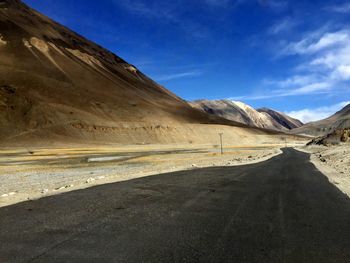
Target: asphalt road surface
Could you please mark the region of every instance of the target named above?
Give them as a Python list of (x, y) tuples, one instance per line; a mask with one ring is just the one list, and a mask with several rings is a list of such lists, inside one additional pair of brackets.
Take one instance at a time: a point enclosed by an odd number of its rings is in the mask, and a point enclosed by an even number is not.
[(334, 186), (309, 161), (309, 155), (292, 149), (285, 149), (283, 154), (261, 163), (237, 167), (218, 167), (178, 172), (95, 187), (54, 196), (6, 207), (0, 209), (0, 262), (161, 262), (247, 262), (272, 263), (276, 262), (317, 263), (350, 262), (350, 200)]

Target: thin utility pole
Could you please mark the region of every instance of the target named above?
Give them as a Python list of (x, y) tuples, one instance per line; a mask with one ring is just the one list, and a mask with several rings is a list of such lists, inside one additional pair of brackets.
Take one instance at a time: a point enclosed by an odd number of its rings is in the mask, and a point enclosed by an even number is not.
[(223, 133), (219, 133), (220, 138), (221, 150), (221, 154), (222, 156), (224, 152), (223, 151), (223, 137), (222, 139)]

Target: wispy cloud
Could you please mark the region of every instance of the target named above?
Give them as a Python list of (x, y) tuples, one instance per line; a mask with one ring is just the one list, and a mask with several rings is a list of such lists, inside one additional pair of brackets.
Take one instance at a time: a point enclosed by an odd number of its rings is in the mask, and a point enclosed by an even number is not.
[(268, 34), (272, 35), (276, 35), (282, 33), (282, 32), (286, 32), (292, 29), (298, 25), (299, 23), (298, 21), (289, 17), (279, 20), (268, 29)]
[(335, 85), (339, 84), (339, 82), (350, 81), (350, 30), (338, 30), (340, 31), (327, 32), (317, 38), (305, 38), (298, 42), (289, 44), (287, 48), (290, 52), (286, 53), (302, 56), (307, 60), (298, 67), (303, 70), (305, 75), (312, 75), (319, 80), (321, 79), (324, 81), (331, 82)]
[(119, 5), (120, 6), (129, 12), (138, 15), (145, 16), (151, 18), (155, 17), (156, 18), (160, 18), (173, 19), (173, 11), (172, 6), (167, 3), (165, 5), (163, 4), (155, 5), (151, 2), (147, 2), (139, 0), (113, 0), (115, 4)]
[(173, 74), (164, 75), (156, 77), (154, 78), (158, 81), (166, 81), (178, 79), (183, 78), (193, 77), (197, 77), (203, 74), (202, 73), (201, 71), (187, 71), (189, 72), (185, 72)]
[(258, 2), (261, 6), (272, 9), (272, 10), (280, 12), (281, 11), (283, 11), (287, 9), (289, 5), (289, 3), (288, 1), (278, 0), (258, 0)]
[(213, 6), (224, 7), (233, 2), (232, 0), (204, 0), (206, 4)]
[(333, 12), (344, 13), (350, 13), (350, 3), (348, 2), (349, 3), (345, 3), (338, 5), (331, 6), (326, 8), (328, 10)]
[(327, 32), (320, 36), (322, 37), (317, 36), (318, 31), (311, 33), (311, 35), (306, 37), (299, 41), (288, 44), (284, 50), (282, 50), (282, 54), (289, 55), (294, 55), (313, 54), (320, 51), (330, 48), (334, 47), (341, 46), (350, 42), (350, 31), (346, 30), (342, 30), (334, 32)]
[(210, 6), (225, 7), (230, 6), (234, 7), (238, 7), (246, 4), (250, 4), (254, 3), (259, 5), (265, 8), (268, 8), (272, 10), (277, 12), (286, 10), (289, 6), (289, 1), (287, 0), (202, 0), (202, 2), (203, 2)]
[[(205, 39), (209, 38), (210, 34), (208, 28), (202, 24), (195, 20), (186, 18), (182, 15), (183, 9), (181, 4), (177, 1), (159, 1), (137, 0), (113, 0), (115, 4), (129, 12), (135, 15), (148, 19), (152, 19), (157, 21), (157, 23), (166, 23), (174, 25), (180, 28), (188, 36), (192, 37), (196, 39)], [(205, 0), (205, 3), (213, 5), (215, 4), (220, 5), (231, 0)]]
[[(344, 29), (332, 31), (325, 27), (307, 34), (303, 38), (298, 41), (288, 43), (285, 48), (280, 51), (280, 56), (285, 57), (294, 56), (298, 57), (301, 62), (296, 68), (297, 72), (293, 72), (284, 79), (266, 79), (261, 82), (268, 95), (254, 94), (243, 96), (243, 99), (250, 100), (257, 100), (268, 99), (278, 97), (301, 96), (321, 94), (333, 94), (341, 89), (350, 83), (350, 30)], [(344, 94), (350, 94), (350, 90), (346, 89)]]
[(271, 85), (276, 86), (283, 88), (286, 88), (294, 86), (303, 86), (308, 85), (315, 82), (317, 79), (317, 77), (313, 75), (295, 75), (282, 80), (277, 80), (265, 79), (263, 80), (263, 84), (269, 86)]
[(286, 89), (282, 88), (275, 88), (269, 91), (263, 92), (266, 94), (254, 94), (230, 98), (230, 99), (239, 100), (261, 100), (274, 98), (281, 97), (289, 97), (294, 96), (322, 94), (327, 94), (331, 92), (331, 87), (332, 87), (331, 83), (325, 82), (316, 82), (307, 85), (296, 88), (290, 88)]
[(315, 108), (309, 109), (311, 108), (305, 108), (305, 109), (287, 112), (285, 113), (290, 116), (298, 119), (305, 123), (320, 120), (329, 117), (347, 105), (350, 104), (350, 101), (343, 101), (345, 102), (338, 103), (334, 105)]

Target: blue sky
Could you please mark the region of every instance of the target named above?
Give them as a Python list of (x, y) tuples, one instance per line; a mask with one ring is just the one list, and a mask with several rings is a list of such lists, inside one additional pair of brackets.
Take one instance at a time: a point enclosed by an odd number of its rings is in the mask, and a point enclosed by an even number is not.
[(221, 99), (226, 98), (243, 101), (255, 107), (268, 107), (288, 113), (305, 121), (320, 119), (335, 112), (350, 101), (350, 1), (327, 1), (323, 0), (303, 1), (281, 0), (103, 0), (96, 1), (85, 0), (23, 0), (29, 5), (86, 37), (109, 49), (178, 95), (188, 100), (203, 99)]

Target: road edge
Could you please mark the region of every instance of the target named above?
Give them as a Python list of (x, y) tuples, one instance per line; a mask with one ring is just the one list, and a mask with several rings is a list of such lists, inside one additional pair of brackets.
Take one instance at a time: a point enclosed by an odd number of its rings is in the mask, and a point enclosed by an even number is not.
[(295, 150), (306, 153), (310, 154), (310, 162), (315, 165), (316, 168), (323, 174), (328, 178), (329, 182), (333, 184), (335, 186), (342, 192), (350, 198), (350, 191), (349, 180), (345, 180), (341, 175), (340, 173), (330, 166), (325, 163), (322, 162), (316, 155), (316, 154), (306, 148), (294, 147)]

